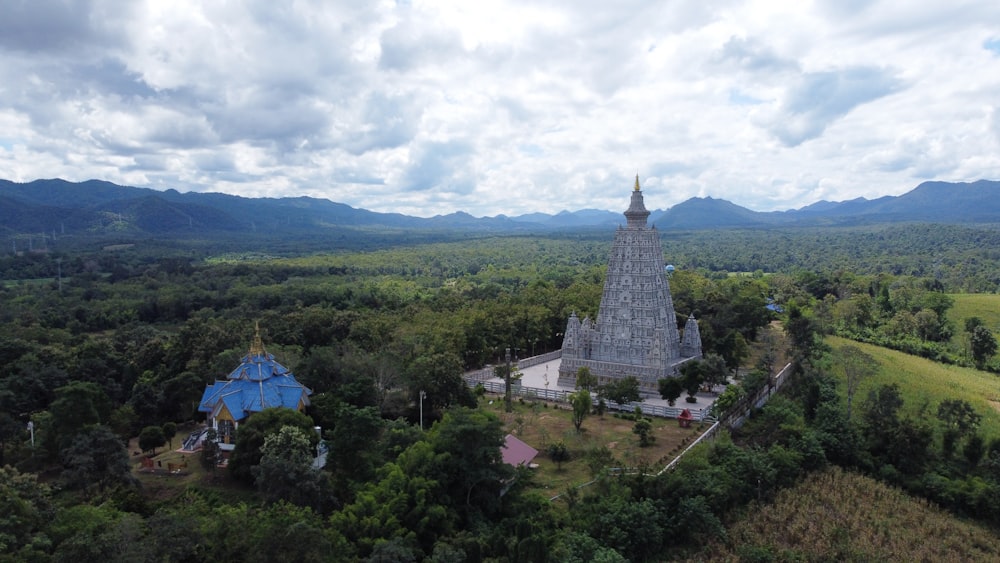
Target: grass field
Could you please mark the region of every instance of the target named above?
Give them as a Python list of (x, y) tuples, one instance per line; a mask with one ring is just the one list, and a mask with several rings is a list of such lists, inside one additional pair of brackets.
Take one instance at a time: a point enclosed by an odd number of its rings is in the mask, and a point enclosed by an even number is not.
[[(904, 413), (916, 414), (926, 403), (928, 416), (935, 416), (939, 402), (946, 399), (962, 399), (968, 401), (983, 418), (981, 425), (981, 433), (987, 440), (1000, 437), (1000, 377), (994, 374), (978, 370), (941, 364), (922, 358), (876, 346), (857, 342), (829, 335), (825, 341), (835, 349), (845, 345), (852, 345), (875, 358), (881, 366), (876, 375), (862, 382), (855, 398), (855, 405), (861, 405), (870, 391), (884, 384), (898, 383), (905, 402)], [(856, 406), (855, 417), (859, 410)]]
[[(584, 420), (581, 433), (577, 433), (572, 423), (571, 412), (566, 404), (560, 409), (555, 403), (529, 402), (515, 402), (513, 413), (504, 413), (502, 398), (492, 397), (481, 403), (481, 407), (494, 413), (503, 421), (505, 429), (541, 452), (533, 461), (538, 464), (533, 484), (544, 493), (553, 496), (564, 492), (567, 488), (583, 484), (594, 478), (585, 458), (589, 450), (606, 446), (613, 454), (617, 464), (623, 467), (642, 468), (653, 472), (658, 471), (707, 427), (694, 423), (691, 428), (680, 428), (676, 420), (652, 418), (653, 435), (657, 438), (652, 446), (640, 447), (637, 435), (632, 433), (633, 421), (614, 417), (608, 412), (602, 417), (591, 415)], [(548, 444), (564, 441), (572, 458), (559, 467), (545, 454)]]
[(773, 503), (750, 506), (741, 519), (728, 529), (729, 545), (719, 542), (709, 545), (692, 560), (735, 561), (1000, 561), (1000, 539), (989, 529), (956, 518), (925, 501), (910, 497), (873, 479), (832, 468), (811, 475), (795, 487), (780, 492)]
[(949, 294), (954, 300), (954, 305), (948, 312), (947, 317), (955, 324), (957, 331), (963, 331), (965, 319), (975, 316), (981, 318), (987, 326), (996, 333), (1000, 333), (1000, 294)]
[(947, 318), (954, 324), (955, 330), (951, 343), (959, 350), (967, 350), (968, 337), (964, 329), (966, 319), (973, 317), (978, 317), (983, 320), (985, 326), (993, 332), (995, 337), (1000, 338), (1000, 294), (949, 294), (954, 300), (954, 305), (947, 313)]

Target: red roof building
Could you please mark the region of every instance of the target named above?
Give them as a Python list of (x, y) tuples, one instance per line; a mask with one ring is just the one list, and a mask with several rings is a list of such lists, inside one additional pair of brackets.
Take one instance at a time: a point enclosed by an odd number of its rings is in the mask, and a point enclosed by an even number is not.
[(520, 465), (529, 465), (539, 452), (534, 448), (519, 439), (511, 434), (508, 434), (505, 438), (505, 442), (501, 449), (503, 462), (516, 467)]

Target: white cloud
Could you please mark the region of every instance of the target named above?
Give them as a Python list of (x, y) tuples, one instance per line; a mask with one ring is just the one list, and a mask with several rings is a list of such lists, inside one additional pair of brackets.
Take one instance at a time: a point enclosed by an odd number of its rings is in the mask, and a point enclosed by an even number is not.
[(897, 1), (777, 3), (764, 0), (583, 2), (337, 1), (258, 2), (17, 0), (0, 4), (0, 169), (14, 181), (59, 176), (72, 180), (94, 178), (164, 189), (231, 192), (249, 196), (311, 195), (370, 209), (428, 216), (462, 210), (478, 216), (587, 208), (623, 209), (637, 171), (650, 207), (668, 207), (696, 195), (722, 198), (756, 209), (788, 209), (816, 201), (902, 193), (924, 179), (961, 180), (1000, 178), (1000, 120), (995, 92), (1000, 91), (999, 4), (984, 2), (916, 5)]

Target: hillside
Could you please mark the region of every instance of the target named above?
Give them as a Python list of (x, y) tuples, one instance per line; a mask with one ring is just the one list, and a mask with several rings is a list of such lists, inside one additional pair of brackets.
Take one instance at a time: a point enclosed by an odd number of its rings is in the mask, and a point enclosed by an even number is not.
[(828, 336), (825, 341), (833, 348), (850, 345), (855, 347), (875, 358), (881, 366), (875, 377), (862, 381), (855, 399), (863, 401), (870, 391), (882, 385), (899, 384), (905, 402), (904, 411), (915, 415), (926, 403), (931, 412), (936, 412), (937, 406), (943, 399), (961, 399), (969, 402), (982, 417), (981, 432), (984, 436), (1000, 436), (1000, 388), (997, 384), (997, 375), (975, 369), (942, 364), (920, 357), (889, 349), (832, 336)]
[(712, 543), (690, 561), (743, 561), (994, 561), (1000, 558), (1000, 538), (990, 530), (976, 524), (963, 521), (942, 510), (870, 478), (833, 468), (822, 472), (811, 474), (795, 487), (781, 491), (773, 502), (748, 506), (742, 518), (728, 528), (729, 543)]

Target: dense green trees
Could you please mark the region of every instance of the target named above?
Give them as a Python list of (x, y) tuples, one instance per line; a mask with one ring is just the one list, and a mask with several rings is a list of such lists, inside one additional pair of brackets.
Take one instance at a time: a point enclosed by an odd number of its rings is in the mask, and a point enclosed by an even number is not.
[(430, 554), (438, 538), (479, 525), (497, 515), (501, 509), (500, 489), (513, 470), (501, 462), (500, 451), (504, 436), (498, 419), (482, 411), (454, 407), (447, 411), (428, 433), (427, 438), (408, 447), (396, 460), (385, 465), (380, 469), (376, 480), (361, 488), (353, 502), (331, 517), (331, 524), (355, 545), (360, 556), (369, 557), (384, 543), (398, 537), (408, 552)]
[[(607, 450), (586, 455), (599, 482), (577, 493), (569, 504), (523, 493), (531, 474), (517, 476), (498, 459), (504, 432), (498, 420), (462, 407), (475, 405), (460, 373), (500, 362), (506, 346), (518, 357), (558, 349), (569, 312), (595, 316), (611, 235), (462, 240), (460, 244), (411, 245), (365, 253), (319, 254), (294, 257), (219, 255), (209, 248), (97, 251), (63, 256), (64, 290), (36, 277), (52, 276), (52, 254), (0, 258), (0, 363), (0, 435), (5, 461), (26, 468), (65, 470), (58, 504), (45, 487), (18, 477), (1, 477), (0, 544), (20, 559), (322, 560), (379, 557), (401, 560), (644, 560), (725, 532), (720, 523), (744, 502), (769, 496), (804, 472), (831, 462), (869, 472), (970, 516), (997, 522), (1000, 446), (994, 436), (981, 436), (959, 405), (930, 405), (922, 418), (902, 414), (902, 394), (880, 388), (848, 418), (828, 371), (833, 364), (819, 337), (832, 332), (946, 361), (994, 365), (990, 326), (967, 326), (962, 351), (949, 342), (950, 292), (997, 288), (998, 256), (985, 247), (997, 234), (979, 229), (914, 227), (822, 232), (666, 233), (664, 243), (677, 270), (670, 281), (679, 314), (696, 314), (706, 347), (704, 376), (735, 371), (761, 355), (754, 340), (766, 323), (780, 317), (793, 348), (797, 376), (786, 390), (795, 401), (778, 398), (754, 414), (730, 444), (724, 436), (664, 476), (606, 476), (604, 468), (624, 465)], [(261, 492), (241, 494), (244, 504), (192, 489), (179, 499), (142, 506), (117, 489), (130, 483), (123, 441), (146, 427), (201, 418), (196, 405), (206, 383), (225, 375), (246, 351), (254, 321), (261, 321), (266, 346), (316, 392), (306, 418), (272, 420), (268, 413), (240, 426), (232, 469), (249, 483), (262, 474)], [(314, 445), (313, 421), (320, 426), (331, 452), (323, 472), (301, 472), (304, 448), (276, 448), (299, 456), (266, 453), (289, 423)], [(632, 389), (601, 389), (601, 396), (629, 402)], [(427, 433), (418, 428), (419, 392), (424, 390)], [(33, 419), (39, 447), (31, 450), (24, 427)], [(731, 385), (719, 402), (738, 398), (741, 387)], [(214, 469), (218, 452), (208, 448), (205, 462)]]
[[(283, 500), (302, 506), (309, 506), (318, 509), (322, 506), (323, 482), (322, 475), (318, 468), (313, 467), (314, 452), (308, 436), (301, 428), (294, 426), (284, 426), (276, 433), (267, 434), (260, 449), (261, 456), (259, 464), (251, 468), (257, 489), (261, 491), (266, 499), (272, 502)], [(350, 452), (338, 452), (338, 454), (348, 456)]]
[(300, 429), (311, 445), (315, 445), (319, 438), (313, 429), (314, 425), (312, 420), (309, 416), (294, 410), (282, 408), (269, 408), (257, 413), (238, 427), (235, 448), (232, 452), (228, 466), (233, 476), (247, 483), (252, 483), (254, 479), (253, 469), (261, 462), (262, 448), (268, 436), (279, 433), (283, 427), (292, 427)]
[(34, 474), (24, 474), (9, 466), (0, 466), (0, 545), (0, 551), (10, 556), (12, 560), (18, 559), (23, 560), (41, 559), (48, 540), (44, 535), (45, 530), (55, 513), (55, 508), (51, 501), (51, 492), (48, 486), (39, 482)]
[(62, 449), (60, 456), (64, 469), (62, 476), (67, 485), (72, 488), (87, 488), (95, 485), (102, 492), (109, 487), (122, 484), (133, 484), (136, 479), (132, 476), (126, 448), (119, 438), (105, 426), (96, 425), (87, 427), (74, 435), (67, 447)]

